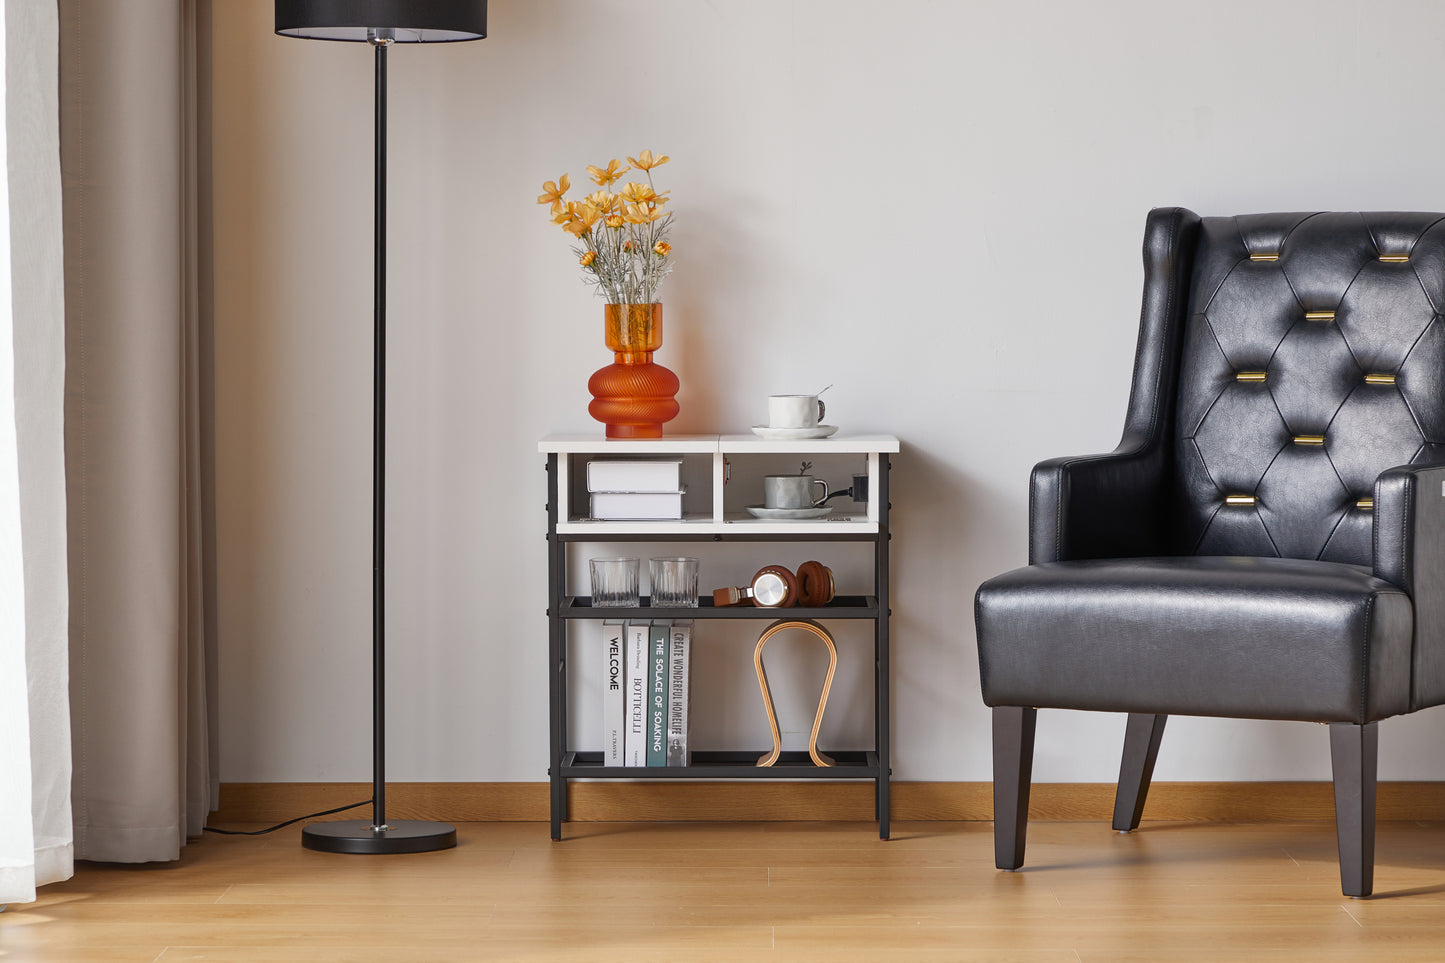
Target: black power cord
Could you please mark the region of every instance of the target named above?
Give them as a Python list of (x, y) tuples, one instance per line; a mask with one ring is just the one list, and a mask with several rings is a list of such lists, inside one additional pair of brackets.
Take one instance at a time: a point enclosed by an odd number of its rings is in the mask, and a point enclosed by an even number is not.
[(824, 502), (845, 495), (850, 497), (856, 502), (866, 502), (868, 498), (868, 482), (869, 476), (865, 474), (856, 474), (852, 476), (853, 485), (849, 488), (833, 491), (825, 498)]
[(228, 835), (255, 836), (268, 834), (301, 821), (339, 813), (370, 804), (374, 801), (369, 799), (364, 801), (329, 810), (301, 816), (282, 822), (265, 829), (250, 831), (227, 830), (208, 826), (204, 827), (204, 832)]

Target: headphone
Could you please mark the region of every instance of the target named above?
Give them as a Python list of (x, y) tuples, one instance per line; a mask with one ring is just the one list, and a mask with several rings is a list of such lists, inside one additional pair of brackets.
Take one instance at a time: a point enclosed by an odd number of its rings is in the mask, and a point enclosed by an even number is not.
[(713, 592), (714, 606), (726, 606), (750, 603), (759, 607), (785, 608), (800, 605), (807, 607), (822, 606), (833, 600), (835, 593), (834, 577), (831, 569), (819, 562), (810, 560), (800, 564), (796, 574), (781, 565), (767, 565), (760, 569), (746, 586), (720, 588)]

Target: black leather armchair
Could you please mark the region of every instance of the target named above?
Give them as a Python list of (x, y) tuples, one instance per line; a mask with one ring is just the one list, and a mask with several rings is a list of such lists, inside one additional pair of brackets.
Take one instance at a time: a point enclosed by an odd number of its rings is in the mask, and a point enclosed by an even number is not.
[(1343, 892), (1361, 898), (1372, 891), (1377, 721), (1445, 701), (1445, 215), (1420, 213), (1304, 213), (1207, 218), (1176, 208), (1151, 211), (1145, 230), (1145, 299), (1124, 438), (1113, 454), (1047, 461), (1035, 467), (1031, 483), (1029, 565), (982, 584), (975, 599), (982, 692), (993, 713), (996, 864), (1014, 870), (1023, 863), (1036, 709), (1043, 707), (1129, 712), (1114, 818), (1117, 831), (1137, 829), (1167, 714), (1315, 721), (1329, 724)]

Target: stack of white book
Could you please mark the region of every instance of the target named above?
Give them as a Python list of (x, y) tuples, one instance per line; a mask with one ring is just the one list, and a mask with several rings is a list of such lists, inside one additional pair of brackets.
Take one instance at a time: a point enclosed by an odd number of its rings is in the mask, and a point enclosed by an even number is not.
[(610, 621), (604, 624), (604, 644), (607, 651), (603, 705), (603, 766), (688, 766), (689, 693), (692, 621), (642, 620), (628, 622)]
[(587, 483), (590, 496), (590, 516), (595, 519), (614, 520), (636, 520), (681, 519), (684, 488), (681, 482), (682, 459), (597, 459), (587, 462)]

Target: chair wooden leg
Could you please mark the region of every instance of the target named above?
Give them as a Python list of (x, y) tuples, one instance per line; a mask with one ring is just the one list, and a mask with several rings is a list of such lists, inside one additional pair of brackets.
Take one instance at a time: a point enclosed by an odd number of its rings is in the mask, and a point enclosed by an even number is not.
[(1023, 866), (1037, 710), (1030, 707), (994, 707), (993, 712), (993, 756), (994, 828), (996, 866), (1000, 869), (1014, 870)]
[(1149, 789), (1158, 752), (1168, 715), (1129, 713), (1113, 818), (1113, 830), (1128, 833), (1138, 828)]
[(1378, 724), (1357, 725), (1349, 723), (1331, 723), (1330, 738), (1340, 871), (1343, 895), (1364, 898), (1372, 894), (1373, 881), (1377, 770)]

